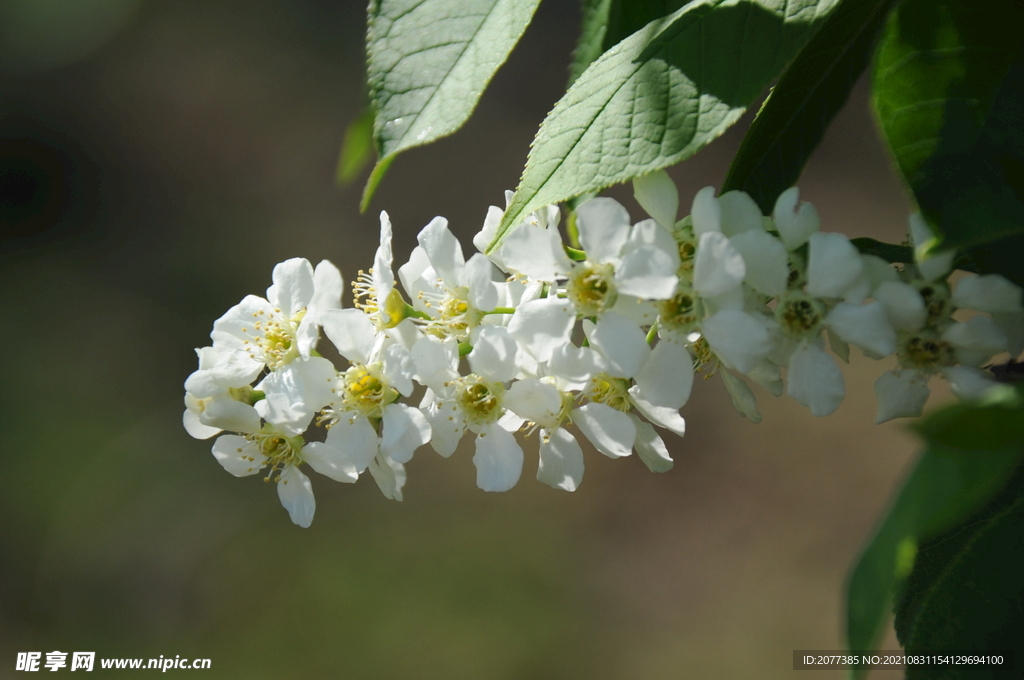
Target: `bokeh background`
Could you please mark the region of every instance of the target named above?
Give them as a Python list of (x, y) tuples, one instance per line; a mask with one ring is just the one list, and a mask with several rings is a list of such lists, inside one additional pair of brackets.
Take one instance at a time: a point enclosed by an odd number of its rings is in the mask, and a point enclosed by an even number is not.
[[(318, 510), (312, 529), (297, 529), (260, 478), (232, 478), (180, 427), (182, 385), (216, 318), (247, 293), (263, 294), (274, 263), (292, 256), (333, 260), (349, 278), (373, 261), (379, 209), (388, 209), (396, 228), (396, 260), (407, 258), (419, 229), (439, 213), (467, 240), (519, 176), (533, 132), (563, 90), (579, 18), (578, 0), (548, 0), (463, 131), (433, 146), (404, 154), (394, 163), (367, 216), (357, 213), (361, 185), (338, 187), (333, 179), (343, 132), (364, 106), (363, 63), (364, 4), (348, 0), (10, 0), (0, 4), (0, 312), (5, 333), (0, 408), (0, 677), (13, 677), (17, 651), (96, 651), (99, 657), (210, 657), (216, 678), (627, 679), (792, 677), (792, 650), (842, 648), (843, 586), (848, 569), (913, 459), (917, 443), (904, 422), (874, 426), (873, 379), (888, 368), (856, 355), (845, 371), (849, 396), (835, 415), (817, 420), (796, 403), (758, 391), (764, 422), (755, 426), (734, 413), (719, 380), (700, 381), (687, 407), (688, 435), (669, 442), (677, 466), (654, 476), (636, 458), (612, 461), (588, 449), (585, 481), (575, 494), (555, 491), (533, 480), (537, 457), (529, 453), (522, 481), (509, 493), (491, 496), (476, 489), (469, 448), (445, 461), (425, 447), (411, 461), (404, 503), (386, 501), (369, 478), (348, 486), (314, 477)], [(909, 207), (873, 130), (863, 81), (803, 174), (802, 195), (818, 205), (826, 229), (900, 242)], [(721, 182), (749, 118), (673, 173), (686, 205), (700, 187)], [(839, 672), (804, 672), (798, 677), (839, 677)], [(631, 202), (628, 188), (610, 193)]]

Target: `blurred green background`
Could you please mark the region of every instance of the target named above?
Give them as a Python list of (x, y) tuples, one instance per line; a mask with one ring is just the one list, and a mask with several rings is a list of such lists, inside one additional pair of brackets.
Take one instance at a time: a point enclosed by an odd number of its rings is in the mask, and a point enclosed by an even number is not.
[[(817, 420), (796, 403), (758, 392), (765, 421), (756, 427), (734, 413), (719, 380), (701, 381), (684, 411), (691, 433), (669, 441), (676, 469), (654, 476), (635, 458), (612, 461), (589, 449), (585, 482), (576, 494), (555, 491), (535, 481), (535, 444), (528, 444), (524, 479), (508, 494), (488, 495), (475, 488), (470, 441), (448, 461), (424, 447), (411, 462), (404, 503), (386, 501), (369, 478), (348, 486), (313, 477), (318, 506), (313, 528), (299, 530), (259, 478), (233, 479), (180, 426), (182, 386), (215, 319), (247, 293), (263, 294), (274, 263), (289, 257), (329, 258), (350, 278), (373, 260), (379, 209), (388, 209), (396, 228), (396, 260), (404, 262), (422, 225), (441, 213), (466, 240), (518, 179), (533, 133), (564, 87), (579, 11), (576, 0), (548, 0), (464, 130), (434, 146), (409, 152), (395, 162), (367, 215), (357, 214), (360, 186), (335, 187), (334, 172), (344, 128), (364, 106), (362, 71), (363, 3), (316, 0), (8, 0), (0, 6), (0, 307), (7, 339), (0, 404), (3, 438), (0, 494), (0, 677), (13, 677), (17, 651), (96, 651), (99, 657), (207, 657), (217, 678), (750, 678), (791, 678), (792, 649), (840, 649), (844, 575), (912, 458), (916, 443), (903, 423), (874, 427), (873, 381), (884, 367), (858, 356), (846, 371), (848, 398), (835, 416)], [(862, 83), (805, 172), (802, 195), (818, 205), (827, 229), (900, 241), (909, 209), (875, 136)], [(721, 182), (747, 121), (673, 173), (686, 205), (700, 187)]]

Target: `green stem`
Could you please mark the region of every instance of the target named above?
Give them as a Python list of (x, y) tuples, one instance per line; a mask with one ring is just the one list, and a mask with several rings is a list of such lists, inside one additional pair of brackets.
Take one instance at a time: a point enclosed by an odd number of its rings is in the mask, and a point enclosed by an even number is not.
[(651, 344), (657, 336), (659, 326), (656, 320), (648, 332), (646, 338), (647, 343)]
[(577, 221), (577, 215), (575, 210), (570, 210), (566, 222), (566, 229), (569, 240), (572, 247), (577, 249), (580, 247), (579, 236)]
[(585, 251), (565, 245), (564, 249), (570, 259), (577, 261), (581, 261), (586, 260), (586, 255)]
[(913, 250), (910, 246), (890, 244), (866, 237), (851, 239), (851, 243), (863, 254), (875, 255), (891, 263), (905, 263), (910, 264), (914, 262), (914, 255)]
[(473, 349), (473, 346), (467, 342), (463, 342), (458, 344), (459, 354), (460, 357), (468, 355)]
[(512, 314), (516, 312), (515, 308), (509, 307), (497, 307), (490, 311), (483, 312), (484, 315), (499, 314)]

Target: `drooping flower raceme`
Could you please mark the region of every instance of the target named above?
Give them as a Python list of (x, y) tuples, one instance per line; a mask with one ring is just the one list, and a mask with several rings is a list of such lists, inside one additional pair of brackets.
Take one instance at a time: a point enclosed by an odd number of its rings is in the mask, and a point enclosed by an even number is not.
[[(996, 384), (984, 365), (1000, 354), (1016, 357), (1024, 348), (1022, 290), (1000, 275), (968, 276), (952, 286), (947, 281), (956, 253), (930, 251), (934, 238), (919, 215), (910, 219), (916, 261), (894, 265), (859, 251), (846, 236), (822, 230), (818, 212), (792, 188), (779, 196), (771, 216), (764, 216), (749, 195), (706, 188), (695, 195), (690, 215), (678, 221), (679, 193), (664, 171), (634, 181), (636, 199), (652, 218), (633, 222), (625, 208), (607, 197), (581, 204), (573, 218), (579, 239), (566, 246), (559, 229), (559, 209), (549, 205), (510, 230), (500, 247), (468, 257), (444, 218), (435, 218), (418, 235), (418, 245), (394, 274), (391, 219), (380, 215), (380, 240), (372, 266), (352, 283), (352, 307), (344, 307), (342, 276), (332, 264), (295, 258), (276, 265), (266, 297), (247, 296), (213, 324), (212, 345), (198, 349), (199, 367), (185, 382), (184, 428), (195, 438), (213, 438), (214, 458), (234, 476), (261, 475), (275, 486), (294, 523), (309, 526), (316, 504), (304, 465), (335, 481), (354, 482), (368, 470), (387, 499), (402, 500), (409, 465), (417, 449), (427, 444), (442, 457), (453, 456), (467, 432), (473, 434), (477, 485), (485, 491), (506, 491), (517, 485), (528, 457), (536, 456), (537, 480), (571, 492), (583, 482), (586, 443), (610, 458), (637, 456), (655, 473), (672, 469), (673, 461), (661, 429), (682, 437), (687, 426), (679, 410), (688, 403), (696, 374), (720, 375), (738, 412), (756, 422), (761, 419), (749, 380), (776, 396), (786, 393), (820, 417), (837, 410), (846, 391), (840, 366), (854, 345), (873, 360), (895, 357), (895, 367), (877, 380), (878, 421), (921, 413), (934, 377), (946, 378), (960, 398), (980, 398)], [(473, 243), (483, 252), (496, 235), (503, 211), (492, 207)], [(346, 363), (338, 367), (316, 350), (322, 334), (329, 342)]]

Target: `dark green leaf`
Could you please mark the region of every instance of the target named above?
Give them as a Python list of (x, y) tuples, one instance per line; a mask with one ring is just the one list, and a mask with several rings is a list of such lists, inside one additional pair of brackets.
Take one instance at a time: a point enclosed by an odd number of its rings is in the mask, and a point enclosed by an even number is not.
[(1024, 458), (1024, 406), (1019, 395), (1008, 387), (1001, 402), (985, 406), (958, 404), (944, 409), (927, 418), (919, 428), (927, 443), (927, 449), (908, 479), (878, 531), (862, 554), (851, 575), (848, 589), (847, 638), (850, 650), (872, 650), (891, 607), (893, 591), (904, 578), (911, 574), (919, 548), (962, 522), (987, 504), (1004, 487)]
[(980, 0), (973, 2), (905, 0), (890, 17), (879, 49), (874, 74), (873, 101), (884, 136), (924, 215), (939, 229), (944, 244), (966, 251), (980, 271), (997, 271), (1021, 283), (1024, 270), (1019, 264), (1024, 248), (1024, 70), (1021, 31), (1024, 21), (1024, 4), (1002, 0)]
[(873, 255), (879, 257), (891, 263), (914, 263), (913, 249), (908, 245), (896, 245), (883, 242), (867, 237), (851, 238), (851, 242), (862, 254)]
[(831, 120), (847, 100), (850, 91), (867, 64), (885, 20), (897, 0), (844, 0), (803, 49), (782, 76), (754, 120), (731, 166), (722, 191), (739, 190), (749, 193), (765, 214), (771, 214), (777, 196), (795, 184), (810, 155), (820, 142)]
[(350, 184), (362, 171), (371, 160), (373, 153), (373, 123), (374, 115), (372, 109), (368, 108), (363, 112), (348, 126), (343, 142), (336, 174), (336, 181), (342, 185)]
[[(1024, 641), (1024, 611), (1021, 598), (1024, 585), (1024, 524), (1024, 466), (999, 495), (982, 510), (948, 531), (921, 545), (913, 570), (903, 587), (896, 611), (895, 626), (898, 638), (908, 652), (923, 652), (940, 650), (991, 651), (1016, 649), (1018, 656), (1023, 650), (1019, 648)], [(908, 678), (928, 678), (933, 669), (908, 669)], [(955, 674), (946, 677), (979, 677)], [(990, 673), (981, 677), (1001, 677)]]
[(541, 126), (517, 191), (499, 229), (494, 248), (510, 226), (518, 224), (524, 215), (545, 205), (616, 184), (684, 160), (724, 132), (792, 58), (835, 4), (834, 0), (697, 0), (668, 16), (652, 22), (605, 53), (575, 82)]
[(585, 69), (607, 49), (605, 39), (608, 33), (608, 23), (613, 3), (619, 0), (583, 0), (583, 13), (580, 36), (573, 54), (573, 60), (570, 66), (570, 86), (582, 74)]
[(504, 62), (530, 22), (540, 0), (373, 0), (369, 6), (368, 51), (368, 81), (375, 112), (374, 133), (379, 159), (364, 192), (362, 206), (365, 210), (377, 185), (395, 155), (406, 149), (426, 144), (456, 131), (468, 119), (493, 75)]

